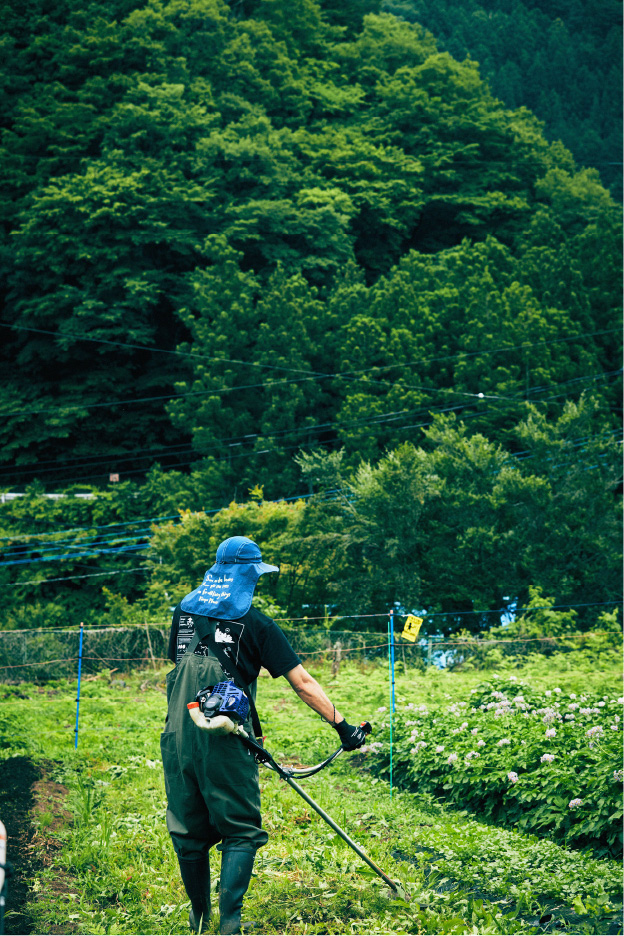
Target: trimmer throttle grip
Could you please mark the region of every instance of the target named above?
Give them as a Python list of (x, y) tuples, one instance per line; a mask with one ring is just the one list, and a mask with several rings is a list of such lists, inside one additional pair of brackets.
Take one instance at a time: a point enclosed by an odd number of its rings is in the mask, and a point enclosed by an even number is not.
[(372, 728), (370, 723), (366, 721), (362, 722), (361, 722), (359, 726), (361, 729), (365, 734), (369, 734), (372, 732)]

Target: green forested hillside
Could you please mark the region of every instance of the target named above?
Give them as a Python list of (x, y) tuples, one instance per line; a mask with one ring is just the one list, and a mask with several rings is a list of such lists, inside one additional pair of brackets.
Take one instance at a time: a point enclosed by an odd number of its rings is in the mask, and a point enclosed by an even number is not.
[(602, 179), (619, 201), (622, 195), (622, 6), (619, 0), (574, 0), (563, 3), (558, 0), (542, 0), (536, 5), (513, 0), (464, 0), (451, 3), (445, 0), (385, 0), (381, 8), (402, 18), (423, 25), (433, 33), (441, 46), (462, 62), (468, 56), (479, 63), (482, 75), (489, 83), (493, 93), (511, 107), (527, 106), (544, 122), (547, 139), (563, 141), (582, 165), (597, 167)]
[[(525, 600), (532, 585), (565, 602), (610, 602), (619, 589), (616, 501), (619, 406), (620, 212), (594, 169), (578, 169), (569, 150), (547, 140), (539, 122), (527, 108), (511, 109), (493, 96), (474, 62), (454, 60), (425, 29), (365, 1), (348, 5), (312, 0), (140, 0), (87, 3), (12, 0), (4, 22), (1, 238), (3, 362), (0, 486), (16, 492), (35, 481), (30, 497), (4, 505), (1, 578), (11, 595), (4, 622), (10, 626), (72, 614), (144, 598), (143, 611), (163, 607), (188, 576), (178, 553), (145, 592), (144, 550), (151, 521), (240, 502), (318, 494), (308, 507), (282, 511), (274, 532), (271, 504), (256, 531), (284, 553), (305, 542), (280, 603), (293, 614), (314, 584), (314, 601), (361, 608), (418, 600), (447, 611), (500, 602), (504, 593)], [(47, 501), (38, 495), (86, 483), (103, 492), (112, 471), (123, 479), (95, 501)], [(220, 523), (250, 527), (250, 516), (225, 513), (201, 533), (211, 542)], [(116, 580), (82, 579), (129, 569)]]

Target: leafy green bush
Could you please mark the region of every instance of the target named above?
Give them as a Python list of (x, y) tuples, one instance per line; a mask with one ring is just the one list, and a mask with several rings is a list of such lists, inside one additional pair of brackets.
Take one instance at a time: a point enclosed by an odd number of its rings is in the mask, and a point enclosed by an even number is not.
[[(403, 787), (444, 797), (446, 801), (473, 810), (498, 825), (514, 826), (521, 831), (544, 835), (574, 847), (589, 847), (598, 855), (619, 855), (622, 850), (622, 701), (589, 694), (564, 694), (559, 687), (539, 691), (511, 676), (484, 681), (471, 691), (468, 701), (453, 702), (435, 711), (408, 701), (396, 712), (393, 722), (393, 780)], [(374, 773), (388, 777), (390, 760), (389, 726), (386, 721), (382, 739), (365, 747)]]

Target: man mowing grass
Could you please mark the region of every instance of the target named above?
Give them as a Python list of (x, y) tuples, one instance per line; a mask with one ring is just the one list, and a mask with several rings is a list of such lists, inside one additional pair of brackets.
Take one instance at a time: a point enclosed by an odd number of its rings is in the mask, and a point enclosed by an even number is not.
[(279, 568), (263, 563), (259, 547), (247, 537), (235, 536), (224, 540), (217, 549), (215, 564), (206, 572), (202, 584), (183, 599), (174, 611), (168, 654), (175, 666), (167, 676), (168, 711), (161, 743), (168, 806), (167, 825), (178, 860), (182, 879), (191, 904), (189, 920), (193, 933), (207, 932), (211, 912), (209, 851), (215, 844), (222, 854), (219, 893), (220, 934), (237, 934), (254, 925), (241, 923), (242, 902), (250, 881), (256, 852), (269, 838), (261, 823), (258, 766), (252, 754), (237, 737), (200, 731), (189, 716), (187, 705), (194, 702), (201, 690), (231, 680), (250, 698), (250, 713), (243, 727), (260, 741), (260, 728), (255, 708), (256, 680), (262, 666), (275, 678), (284, 675), (301, 699), (335, 728), (346, 751), (361, 747), (366, 737), (362, 729), (345, 721), (315, 679), (306, 671), (280, 628), (270, 619), (252, 607), (254, 589), (261, 574), (277, 572)]

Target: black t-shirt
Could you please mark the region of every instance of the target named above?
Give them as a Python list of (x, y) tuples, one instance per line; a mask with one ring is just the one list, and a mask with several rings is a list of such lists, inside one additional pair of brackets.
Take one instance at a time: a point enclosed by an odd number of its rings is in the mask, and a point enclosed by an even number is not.
[[(254, 681), (263, 665), (274, 679), (285, 674), (302, 662), (277, 624), (272, 620), (252, 607), (243, 617), (236, 621), (226, 621), (216, 620), (215, 642), (220, 644), (250, 685)], [(183, 655), (195, 630), (203, 637), (209, 632), (211, 619), (205, 616), (183, 612), (179, 604), (174, 611), (168, 651), (169, 658), (175, 663)], [(194, 652), (200, 654), (206, 653), (206, 649), (200, 644)], [(229, 678), (233, 678), (233, 674), (228, 673)]]

